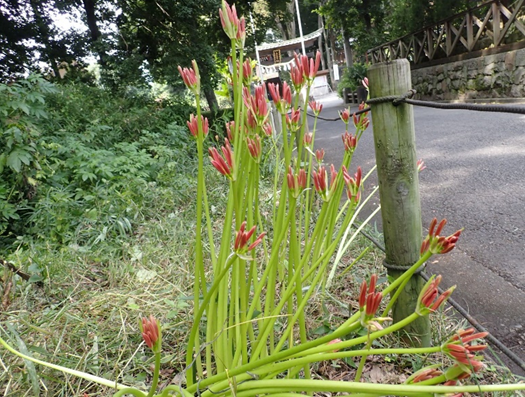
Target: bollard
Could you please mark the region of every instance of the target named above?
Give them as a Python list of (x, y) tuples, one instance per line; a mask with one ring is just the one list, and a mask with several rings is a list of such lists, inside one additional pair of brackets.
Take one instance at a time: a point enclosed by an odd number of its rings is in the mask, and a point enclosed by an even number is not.
[[(391, 102), (372, 104), (373, 130), (384, 238), (386, 253), (385, 264), (389, 275), (395, 279), (403, 273), (402, 268), (408, 268), (419, 259), (419, 251), (422, 240), (421, 210), (419, 192), (413, 112), (412, 105), (400, 104), (396, 106)], [(409, 62), (405, 59), (400, 59), (385, 63), (373, 64), (368, 71), (370, 94), (371, 99), (392, 95), (401, 96), (412, 88)], [(408, 283), (393, 307), (393, 321), (397, 322), (414, 312), (419, 294), (425, 282), (419, 275), (414, 275)], [(404, 329), (407, 333), (408, 339), (412, 345), (430, 346), (430, 324), (428, 316), (420, 318)]]

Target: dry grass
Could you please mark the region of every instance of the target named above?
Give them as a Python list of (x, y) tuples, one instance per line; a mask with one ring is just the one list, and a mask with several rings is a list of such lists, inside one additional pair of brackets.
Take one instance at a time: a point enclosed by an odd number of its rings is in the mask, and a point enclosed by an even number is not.
[[(153, 314), (162, 321), (164, 355), (160, 386), (172, 383), (184, 368), (185, 344), (191, 321), (193, 214), (193, 207), (189, 205), (172, 209), (145, 223), (118, 247), (106, 246), (88, 252), (75, 246), (39, 250), (39, 256), (27, 251), (14, 255), (16, 265), (28, 268), (33, 261), (44, 265), (51, 277), (46, 278), (43, 287), (24, 281), (7, 271), (2, 275), (3, 308), (0, 314), (4, 338), (12, 345), (34, 357), (146, 389), (151, 377), (151, 356), (139, 334), (138, 321), (142, 316)], [(307, 311), (311, 338), (330, 331), (357, 309), (356, 297), (361, 281), (373, 273), (381, 274), (380, 281), (387, 282), (382, 263), (383, 254), (362, 236), (339, 265), (339, 275), (328, 293), (313, 295)], [(35, 368), (1, 349), (0, 354), (0, 392), (4, 396), (112, 396), (111, 390), (39, 366)], [(381, 357), (371, 355), (366, 363), (363, 380), (374, 382), (398, 383), (423, 366), (443, 360), (440, 356), (418, 357), (401, 356)], [(315, 365), (314, 377), (344, 381), (354, 379), (356, 363), (342, 360)], [(446, 339), (454, 330), (466, 326), (444, 311), (433, 316), (434, 340), (438, 342)], [(490, 363), (489, 368), (477, 381), (487, 383), (515, 380), (507, 372)], [(397, 335), (378, 341), (378, 346), (398, 346), (401, 342)], [(343, 272), (366, 247), (370, 249), (352, 270)], [(221, 192), (218, 186), (213, 196), (220, 197)], [(9, 292), (5, 293), (10, 282), (14, 282)], [(221, 228), (219, 220), (215, 227)]]

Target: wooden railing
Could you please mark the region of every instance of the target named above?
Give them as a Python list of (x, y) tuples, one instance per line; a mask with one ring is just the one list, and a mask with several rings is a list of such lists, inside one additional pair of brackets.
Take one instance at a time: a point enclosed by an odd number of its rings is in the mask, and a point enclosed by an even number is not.
[(506, 6), (505, 1), (494, 0), (470, 9), (463, 13), (457, 14), (434, 25), (367, 51), (368, 60), (373, 63), (383, 62), (406, 57), (413, 64), (419, 64), (435, 60), (442, 59), (465, 53), (469, 53), (489, 48), (494, 48), (525, 40), (525, 7), (522, 7), (525, 0), (518, 0)]

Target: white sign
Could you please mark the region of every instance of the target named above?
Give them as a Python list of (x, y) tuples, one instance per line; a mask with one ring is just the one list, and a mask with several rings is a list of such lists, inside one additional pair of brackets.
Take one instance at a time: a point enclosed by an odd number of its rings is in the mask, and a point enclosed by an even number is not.
[(334, 80), (338, 81), (340, 79), (339, 72), (339, 67), (338, 65), (334, 65), (333, 68), (334, 76)]

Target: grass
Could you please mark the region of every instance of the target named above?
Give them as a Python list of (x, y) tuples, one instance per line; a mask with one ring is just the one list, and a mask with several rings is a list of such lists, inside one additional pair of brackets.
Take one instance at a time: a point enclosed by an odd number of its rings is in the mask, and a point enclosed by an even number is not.
[[(2, 310), (0, 318), (4, 331), (3, 337), (12, 345), (34, 357), (87, 372), (123, 383), (145, 388), (151, 380), (152, 358), (140, 335), (138, 322), (141, 317), (152, 314), (161, 320), (163, 327), (163, 362), (160, 385), (177, 383), (184, 368), (186, 339), (191, 325), (193, 267), (192, 263), (195, 220), (195, 209), (193, 201), (195, 185), (189, 184), (183, 199), (170, 188), (149, 184), (143, 206), (143, 222), (128, 236), (103, 241), (89, 248), (78, 245), (53, 246), (37, 240), (32, 246), (13, 253), (10, 258), (17, 266), (26, 269), (36, 262), (44, 271), (44, 286), (14, 276), (5, 269), (2, 278)], [(311, 338), (328, 332), (358, 308), (356, 299), (361, 281), (372, 273), (381, 274), (380, 281), (385, 282), (386, 278), (382, 264), (383, 254), (364, 237), (360, 235), (353, 248), (342, 260), (330, 291), (313, 296), (307, 311)], [(112, 391), (46, 368), (30, 366), (2, 349), (0, 355), (0, 392), (4, 396), (110, 396)], [(364, 379), (374, 382), (401, 382), (424, 365), (442, 360), (441, 356), (417, 357), (402, 356), (384, 357), (370, 356), (363, 374)], [(316, 367), (313, 377), (337, 380), (353, 380), (357, 361), (322, 362)], [(445, 311), (433, 315), (433, 340), (443, 341), (456, 329), (467, 327)], [(225, 187), (222, 181), (212, 177), (208, 195), (214, 209), (215, 228), (220, 229)], [(478, 382), (482, 383), (517, 381), (508, 372), (491, 363)], [(400, 339), (391, 336), (377, 342), (379, 346), (400, 345)], [(366, 253), (350, 271), (345, 271), (365, 249)]]

